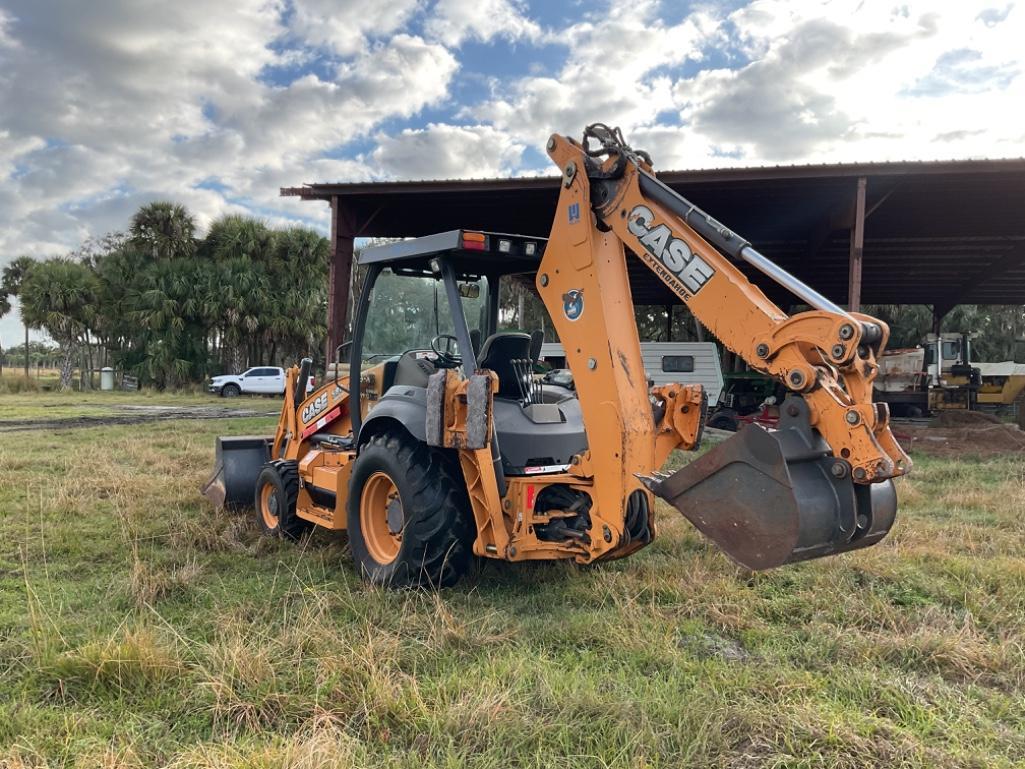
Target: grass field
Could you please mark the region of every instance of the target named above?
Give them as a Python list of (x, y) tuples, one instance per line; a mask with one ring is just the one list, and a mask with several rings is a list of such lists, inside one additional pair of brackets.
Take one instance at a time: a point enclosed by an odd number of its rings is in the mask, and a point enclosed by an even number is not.
[(190, 407), (194, 406), (254, 409), (264, 412), (280, 410), (280, 399), (258, 397), (220, 398), (207, 394), (179, 393), (162, 393), (145, 390), (136, 393), (91, 391), (83, 393), (41, 392), (30, 394), (0, 395), (0, 422), (29, 419), (58, 419), (85, 416), (112, 415), (127, 408), (134, 409), (150, 406)]
[[(299, 546), (261, 538), (249, 517), (214, 514), (196, 490), (210, 468), (214, 435), (267, 431), (272, 418), (168, 422), (0, 435), (0, 766), (93, 767), (819, 767), (1008, 767), (1025, 765), (1025, 472), (1019, 459), (917, 459), (915, 476), (900, 485), (901, 512), (891, 537), (873, 549), (751, 576), (705, 545), (676, 512), (663, 517), (660, 539), (631, 559), (592, 568), (486, 563), (457, 588), (440, 594), (370, 590), (355, 579), (343, 537), (321, 532)], [(40, 410), (40, 396), (0, 396), (0, 419), (23, 418)], [(45, 395), (63, 415), (108, 405), (99, 395)]]

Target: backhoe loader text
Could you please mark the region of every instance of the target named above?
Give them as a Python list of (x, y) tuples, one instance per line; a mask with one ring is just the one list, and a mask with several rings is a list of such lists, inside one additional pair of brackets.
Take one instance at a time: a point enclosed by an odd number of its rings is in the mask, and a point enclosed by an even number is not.
[(654, 224), (654, 213), (647, 207), (639, 204), (631, 210), (628, 222), (628, 230), (637, 237), (648, 252), (657, 259), (695, 295), (716, 272), (681, 239), (672, 237), (672, 232), (666, 224)]

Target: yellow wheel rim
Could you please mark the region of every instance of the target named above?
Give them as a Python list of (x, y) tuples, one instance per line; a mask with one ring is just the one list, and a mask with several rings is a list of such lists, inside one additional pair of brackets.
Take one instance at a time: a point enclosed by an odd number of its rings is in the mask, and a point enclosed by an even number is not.
[(278, 527), (279, 523), (278, 504), (278, 499), (275, 493), (276, 489), (271, 483), (265, 483), (261, 489), (260, 498), (260, 511), (264, 522), (267, 528), (272, 530)]
[(368, 552), (380, 564), (390, 564), (397, 556), (401, 545), (403, 519), (401, 502), (397, 488), (388, 475), (383, 472), (375, 472), (369, 477), (364, 485), (360, 501), (360, 526)]

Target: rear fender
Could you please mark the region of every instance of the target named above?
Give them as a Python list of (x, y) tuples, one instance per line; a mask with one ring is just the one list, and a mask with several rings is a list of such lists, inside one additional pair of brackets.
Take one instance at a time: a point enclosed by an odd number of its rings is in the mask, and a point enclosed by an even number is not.
[(374, 435), (396, 427), (404, 429), (416, 440), (426, 443), (426, 389), (402, 386), (390, 389), (378, 403), (372, 407), (361, 427), (357, 442), (357, 446), (362, 446)]

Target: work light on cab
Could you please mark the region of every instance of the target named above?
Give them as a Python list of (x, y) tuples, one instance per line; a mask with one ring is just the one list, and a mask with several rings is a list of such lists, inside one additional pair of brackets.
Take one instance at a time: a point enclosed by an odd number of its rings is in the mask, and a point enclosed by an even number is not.
[(482, 251), (487, 250), (487, 240), (485, 234), (480, 232), (468, 232), (464, 231), (462, 235), (462, 245), (465, 250), (475, 250)]

